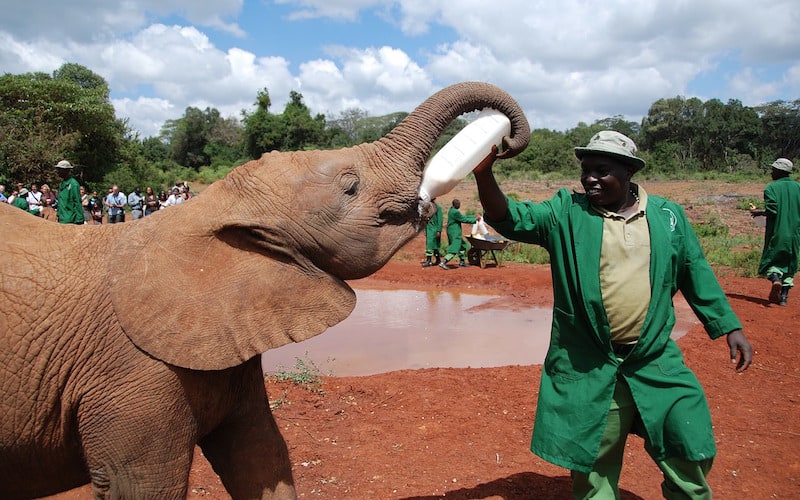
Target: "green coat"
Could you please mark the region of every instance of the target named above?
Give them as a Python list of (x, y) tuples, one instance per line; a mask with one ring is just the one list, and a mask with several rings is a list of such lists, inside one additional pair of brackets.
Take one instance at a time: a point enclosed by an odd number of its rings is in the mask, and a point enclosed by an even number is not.
[(448, 245), (447, 250), (447, 254), (451, 254), (455, 255), (466, 251), (468, 246), (463, 237), (462, 223), (474, 224), (478, 221), (474, 216), (464, 215), (459, 210), (451, 206), (448, 212), (447, 229)]
[(441, 207), (438, 203), (433, 203), (436, 207), (435, 215), (431, 218), (426, 226), (426, 251), (432, 255), (435, 250), (439, 250), (441, 243), (441, 233), (443, 225), (443, 212)]
[(70, 177), (60, 182), (58, 193), (58, 204), (57, 217), (59, 223), (80, 224), (84, 223), (83, 209), (81, 201), (80, 188), (78, 181), (74, 177)]
[(20, 196), (16, 196), (12, 202), (12, 205), (25, 211), (31, 213), (29, 209), (29, 205), (27, 201), (24, 197)]
[(785, 177), (775, 180), (766, 186), (764, 193), (766, 219), (765, 240), (761, 259), (758, 270), (760, 275), (766, 275), (769, 268), (774, 267), (780, 268), (785, 277), (792, 277), (797, 272), (800, 249), (800, 185), (789, 177)]
[(599, 273), (603, 218), (591, 209), (586, 196), (560, 189), (552, 199), (539, 204), (509, 200), (509, 210), (504, 221), (487, 221), (501, 234), (510, 239), (541, 245), (550, 252), (554, 305), (550, 344), (543, 368), (531, 449), (534, 453), (555, 464), (574, 470), (589, 473), (598, 453), (617, 378), (622, 377), (628, 384), (653, 448), (651, 452), (656, 460), (674, 456), (696, 461), (713, 457), (716, 451), (707, 402), (697, 379), (684, 363), (681, 352), (670, 336), (675, 320), (672, 298), (679, 289), (712, 338), (716, 338), (741, 327), (707, 261), (681, 207), (660, 197), (649, 196), (646, 217), (649, 226), (651, 249), (650, 280), (652, 295), (639, 341), (629, 356), (620, 362), (611, 350), (610, 331), (601, 295)]

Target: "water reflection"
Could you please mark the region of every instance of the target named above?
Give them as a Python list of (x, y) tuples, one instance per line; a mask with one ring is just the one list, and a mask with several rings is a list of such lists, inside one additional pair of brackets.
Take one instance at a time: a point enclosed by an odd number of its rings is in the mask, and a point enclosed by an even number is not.
[[(312, 361), (322, 373), (340, 376), (367, 375), (403, 369), (416, 369), (430, 367), (484, 367), (541, 364), (546, 353), (552, 316), (551, 309), (536, 308), (514, 311), (477, 307), (499, 297), (448, 291), (381, 290), (357, 290), (357, 305), (350, 316), (325, 332), (301, 343), (291, 344), (266, 352), (262, 357), (262, 365), (267, 372), (293, 368), (297, 358)], [(677, 321), (672, 336), (677, 339), (698, 322), (683, 298), (678, 294), (675, 301)]]
[(323, 373), (342, 376), (374, 374), (402, 369), (414, 369), (428, 367), (487, 367), (519, 364), (524, 365), (542, 363), (547, 347), (552, 310), (534, 308), (517, 312), (504, 310), (475, 308), (497, 297), (493, 295), (481, 295), (452, 292), (401, 290), (356, 290), (357, 306), (349, 317), (320, 335), (298, 344), (292, 344), (268, 351), (261, 357), (265, 371), (274, 371), (279, 367), (292, 368), (297, 358), (312, 360)]

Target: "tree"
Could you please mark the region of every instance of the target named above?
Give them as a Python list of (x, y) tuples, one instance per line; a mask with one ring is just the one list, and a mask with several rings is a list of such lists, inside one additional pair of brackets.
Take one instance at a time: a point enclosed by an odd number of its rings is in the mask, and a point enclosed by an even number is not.
[(208, 134), (208, 142), (204, 149), (204, 153), (211, 159), (210, 165), (215, 166), (223, 164), (230, 166), (244, 159), (246, 155), (243, 137), (243, 128), (239, 121), (233, 117), (228, 118), (220, 118), (213, 123)]
[(269, 112), (270, 101), (268, 91), (264, 89), (258, 93), (256, 101), (256, 110), (251, 114), (244, 113), (244, 133), (247, 152), (253, 158), (259, 157), (263, 154), (274, 150), (287, 151), (310, 149), (323, 149), (331, 146), (331, 135), (326, 130), (325, 115), (319, 114), (312, 117), (309, 109), (303, 102), (302, 94), (295, 91), (290, 92), (290, 99), (281, 115), (276, 115)]
[(545, 173), (575, 168), (576, 162), (573, 151), (573, 145), (564, 133), (545, 129), (534, 129), (531, 134), (531, 139), (527, 148), (517, 157), (518, 161), (530, 166), (534, 172)]
[(357, 144), (376, 141), (387, 134), (392, 130), (404, 119), (408, 116), (408, 112), (397, 112), (376, 117), (367, 117), (359, 121), (357, 125), (355, 144)]
[(629, 137), (638, 145), (640, 142), (641, 125), (635, 122), (626, 120), (623, 115), (615, 115), (615, 116), (602, 119), (595, 122), (593, 126), (599, 127), (603, 130), (614, 130), (623, 134)]
[(726, 104), (715, 98), (704, 102), (696, 98), (687, 99), (677, 97), (669, 99), (660, 99), (652, 104), (642, 126), (643, 146), (656, 153), (659, 159), (681, 169), (698, 167), (707, 171), (724, 169), (730, 171), (743, 165), (743, 157), (755, 158), (758, 150), (757, 143), (761, 128), (757, 115), (753, 109), (743, 106), (739, 100), (729, 100)]
[(759, 141), (766, 158), (762, 158), (762, 163), (771, 163), (775, 157), (785, 157), (791, 159), (797, 159), (800, 155), (800, 99), (792, 101), (774, 101), (755, 108), (762, 125), (762, 133)]
[(343, 138), (336, 143), (340, 146), (350, 146), (358, 143), (357, 136), (361, 123), (369, 116), (368, 112), (359, 108), (349, 108), (340, 112), (338, 116), (327, 123), (329, 130), (334, 131), (332, 134), (333, 137), (339, 136)]
[(80, 167), (80, 174), (84, 180), (97, 180), (114, 167), (120, 143), (127, 131), (124, 122), (117, 120), (108, 98), (108, 87), (103, 79), (86, 68), (73, 64), (66, 64), (54, 72), (53, 76), (42, 73), (30, 73), (19, 75), (6, 74), (0, 77), (0, 174), (7, 178), (27, 182), (57, 181), (52, 165), (65, 157)]
[(141, 154), (148, 162), (155, 163), (163, 162), (169, 160), (170, 150), (170, 146), (163, 139), (156, 137), (148, 137), (142, 141), (142, 149)]
[(97, 91), (108, 100), (110, 92), (107, 82), (100, 76), (93, 72), (89, 69), (78, 64), (72, 63), (65, 63), (58, 69), (54, 71), (53, 76), (54, 80), (61, 80), (70, 82), (84, 89)]
[(286, 124), (287, 135), (285, 139), (284, 150), (320, 149), (328, 146), (325, 131), (325, 115), (317, 114), (312, 118), (309, 108), (304, 104), (302, 94), (295, 91), (290, 91), (290, 99), (285, 108), (282, 116)]
[(242, 127), (235, 118), (223, 118), (217, 109), (208, 107), (204, 110), (192, 107), (188, 107), (181, 118), (167, 121), (162, 128), (160, 140), (170, 146), (170, 158), (178, 164), (196, 170), (204, 166), (210, 166), (216, 160), (227, 163), (240, 159), (244, 153), (242, 138)]

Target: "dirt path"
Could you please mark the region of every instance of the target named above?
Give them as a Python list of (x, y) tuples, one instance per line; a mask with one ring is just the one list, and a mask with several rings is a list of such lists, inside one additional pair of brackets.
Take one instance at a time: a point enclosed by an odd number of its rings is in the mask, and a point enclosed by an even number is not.
[[(541, 366), (510, 366), (497, 368), (408, 370), (363, 377), (324, 377), (324, 395), (309, 392), (288, 383), (267, 384), (272, 401), (282, 400), (274, 413), (289, 446), (299, 498), (344, 499), (494, 499), (569, 498), (570, 490), (569, 472), (546, 463), (528, 451)], [(719, 452), (709, 480), (717, 498), (800, 498), (800, 369), (797, 362), (800, 349), (800, 291), (787, 308), (766, 303), (767, 281), (726, 276), (719, 278), (756, 351), (754, 366), (745, 374), (735, 374), (724, 339), (711, 342), (699, 326), (678, 341), (689, 364), (707, 391)], [(508, 263), (499, 268), (467, 268), (447, 272), (419, 267), (424, 242), (418, 237), (373, 277), (352, 283), (355, 287), (413, 289), (465, 289), (490, 291), (505, 298), (491, 307), (551, 306), (549, 267)], [(730, 186), (701, 183), (645, 183), (647, 191), (666, 195), (686, 205), (690, 217), (718, 216), (736, 231), (757, 231), (747, 215), (730, 208), (737, 195), (760, 196), (762, 185)], [(621, 483), (624, 498), (660, 499), (660, 473), (644, 451), (640, 438), (629, 438)], [(229, 498), (205, 460), (199, 455), (192, 470), (189, 497)], [(519, 187), (519, 193), (531, 199), (541, 199), (555, 188), (539, 184)], [(459, 194), (466, 209), (478, 203), (467, 187)], [(86, 498), (87, 487), (59, 498)]]

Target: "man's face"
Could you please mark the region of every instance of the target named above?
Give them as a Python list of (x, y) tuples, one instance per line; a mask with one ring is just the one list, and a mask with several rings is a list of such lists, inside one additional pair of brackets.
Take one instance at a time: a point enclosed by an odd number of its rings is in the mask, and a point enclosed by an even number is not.
[(588, 196), (590, 201), (593, 205), (605, 208), (612, 211), (621, 208), (627, 199), (632, 170), (626, 164), (607, 156), (602, 155), (586, 154), (581, 161), (581, 183)]
[(38, 185), (34, 184), (31, 187), (31, 191), (36, 192), (40, 191), (39, 190)]
[(773, 167), (771, 170), (771, 179), (776, 180), (789, 175), (788, 173), (779, 169), (777, 169)]

